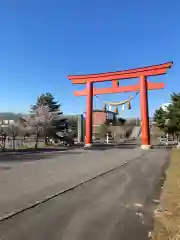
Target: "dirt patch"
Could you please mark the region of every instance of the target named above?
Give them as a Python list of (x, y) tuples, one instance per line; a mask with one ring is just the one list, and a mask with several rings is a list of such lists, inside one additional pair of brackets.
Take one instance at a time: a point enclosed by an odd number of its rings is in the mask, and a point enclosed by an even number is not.
[(176, 149), (174, 149), (173, 151), (172, 149), (171, 161), (170, 165), (167, 171), (167, 178), (165, 182), (160, 200), (160, 203), (158, 207), (155, 211), (155, 216), (154, 229), (152, 239), (159, 240), (180, 240), (180, 150)]

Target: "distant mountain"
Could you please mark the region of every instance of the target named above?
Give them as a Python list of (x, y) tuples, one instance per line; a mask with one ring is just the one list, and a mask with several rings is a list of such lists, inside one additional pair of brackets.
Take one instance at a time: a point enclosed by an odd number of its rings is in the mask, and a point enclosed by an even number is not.
[(6, 112), (0, 112), (0, 120), (12, 120), (16, 121), (17, 120), (21, 117), (25, 115), (20, 113)]

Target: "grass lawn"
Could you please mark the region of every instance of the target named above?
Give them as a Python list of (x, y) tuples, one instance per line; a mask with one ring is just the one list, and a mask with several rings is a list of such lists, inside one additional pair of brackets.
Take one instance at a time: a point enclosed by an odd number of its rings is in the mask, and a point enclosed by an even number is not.
[(170, 165), (167, 171), (167, 178), (165, 182), (163, 190), (160, 201), (160, 205), (159, 207), (155, 212), (155, 223), (154, 227), (153, 238), (151, 239), (160, 240), (180, 240), (180, 150), (176, 149), (175, 148), (172, 152)]

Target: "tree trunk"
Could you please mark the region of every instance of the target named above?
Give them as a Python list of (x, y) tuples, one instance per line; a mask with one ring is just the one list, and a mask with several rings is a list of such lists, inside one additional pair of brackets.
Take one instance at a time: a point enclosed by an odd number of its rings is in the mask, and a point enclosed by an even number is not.
[(2, 149), (5, 150), (6, 144), (6, 137), (3, 136), (2, 139)]
[(174, 143), (175, 137), (175, 133), (172, 134), (173, 141)]
[(16, 147), (15, 146), (16, 134), (14, 132), (12, 135), (12, 143), (13, 151), (14, 151)]
[(39, 132), (37, 132), (36, 136), (35, 149), (39, 148), (38, 147), (39, 137)]
[(12, 140), (13, 152), (15, 149), (15, 137), (13, 135)]
[(179, 134), (176, 133), (176, 140), (179, 141)]
[(49, 142), (47, 137), (45, 137), (45, 145), (48, 145)]
[(5, 136), (3, 143), (3, 148), (5, 151), (6, 145), (6, 138)]

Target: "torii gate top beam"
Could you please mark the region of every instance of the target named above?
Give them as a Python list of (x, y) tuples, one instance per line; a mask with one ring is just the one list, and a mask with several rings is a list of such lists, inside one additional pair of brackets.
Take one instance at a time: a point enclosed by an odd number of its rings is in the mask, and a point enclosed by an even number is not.
[(101, 82), (115, 80), (128, 79), (133, 78), (137, 78), (141, 76), (152, 76), (165, 74), (170, 67), (172, 66), (173, 62), (167, 62), (167, 63), (156, 65), (139, 68), (114, 72), (101, 73), (97, 74), (77, 75), (70, 75), (68, 76), (69, 80), (71, 80), (73, 84), (84, 84), (88, 81), (93, 82)]
[[(120, 86), (119, 88), (118, 80), (128, 79), (133, 78), (139, 78), (143, 76), (145, 77), (159, 75), (165, 74), (170, 67), (172, 66), (173, 62), (167, 62), (167, 63), (156, 65), (145, 67), (127, 70), (116, 72), (111, 72), (95, 74), (81, 75), (73, 75), (68, 76), (69, 80), (71, 80), (73, 84), (84, 84), (88, 82), (97, 82), (112, 81), (112, 87), (108, 88), (93, 88), (93, 95), (106, 94), (117, 93), (126, 92), (139, 91), (140, 87), (139, 82), (135, 85), (125, 86)], [(164, 83), (154, 83), (149, 81), (148, 80), (147, 85), (148, 90), (152, 90), (165, 88), (164, 87)], [(87, 96), (87, 88), (83, 90), (73, 92), (75, 96)]]

